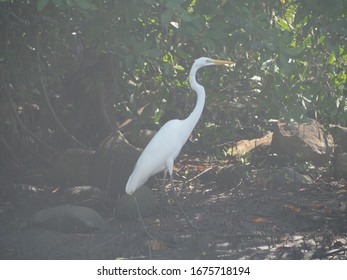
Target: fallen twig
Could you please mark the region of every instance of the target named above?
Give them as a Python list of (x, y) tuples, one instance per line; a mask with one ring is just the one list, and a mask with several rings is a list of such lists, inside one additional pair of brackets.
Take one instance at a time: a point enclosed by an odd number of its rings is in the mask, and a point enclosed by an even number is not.
[(327, 252), (322, 255), (326, 257), (329, 256), (334, 255), (341, 252), (345, 252), (347, 251), (347, 247), (341, 247), (343, 248), (334, 249)]
[(204, 174), (213, 169), (212, 165), (211, 167), (208, 168), (203, 171), (195, 176), (184, 182), (184, 184), (187, 184), (203, 175)]

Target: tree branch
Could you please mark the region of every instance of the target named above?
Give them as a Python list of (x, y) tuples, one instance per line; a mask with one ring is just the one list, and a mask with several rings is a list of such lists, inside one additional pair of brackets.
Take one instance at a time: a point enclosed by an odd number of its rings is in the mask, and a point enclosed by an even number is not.
[[(42, 89), (43, 94), (49, 110), (62, 133), (70, 139), (73, 143), (79, 147), (86, 149), (90, 149), (88, 147), (82, 143), (73, 135), (67, 130), (58, 117), (53, 108), (49, 99), (45, 84), (44, 84), (41, 66), (40, 55), (39, 47), (38, 48), (38, 66), (40, 77), (40, 81)], [(39, 46), (39, 34), (37, 40)]]

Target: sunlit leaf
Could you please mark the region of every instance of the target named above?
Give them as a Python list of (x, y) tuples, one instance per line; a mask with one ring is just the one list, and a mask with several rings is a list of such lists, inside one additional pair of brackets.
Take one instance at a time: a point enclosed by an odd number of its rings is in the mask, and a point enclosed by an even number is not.
[(335, 56), (334, 52), (331, 52), (327, 62), (329, 65), (333, 64), (335, 61)]
[(169, 23), (174, 27), (178, 29), (179, 27), (179, 26), (178, 22), (172, 21)]
[(312, 35), (308, 36), (303, 40), (303, 46), (305, 46), (306, 47), (311, 45), (312, 43)]
[(337, 77), (338, 79), (338, 84), (336, 85), (345, 84), (346, 82), (346, 77), (347, 77), (345, 72), (340, 72)]
[(174, 67), (176, 70), (183, 71), (185, 70), (185, 68), (179, 65), (175, 65)]
[(282, 19), (281, 18), (278, 22), (281, 27), (285, 30), (286, 30), (290, 31), (291, 29), (289, 25), (286, 20)]
[(157, 123), (159, 122), (162, 116), (163, 112), (164, 111), (161, 111), (158, 107), (155, 111), (155, 112), (153, 116), (153, 118), (152, 116), (154, 122)]

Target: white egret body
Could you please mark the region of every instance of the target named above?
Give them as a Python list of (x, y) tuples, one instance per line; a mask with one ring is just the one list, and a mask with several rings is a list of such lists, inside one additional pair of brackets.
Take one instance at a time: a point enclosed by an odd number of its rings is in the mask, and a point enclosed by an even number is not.
[(164, 182), (168, 171), (170, 175), (171, 185), (173, 181), (172, 176), (174, 161), (180, 152), (183, 146), (186, 142), (197, 123), (203, 111), (205, 100), (205, 88), (196, 82), (196, 72), (201, 68), (207, 66), (214, 65), (233, 64), (229, 61), (215, 60), (205, 57), (201, 57), (195, 61), (191, 68), (189, 76), (189, 81), (191, 88), (197, 93), (197, 102), (195, 107), (191, 114), (186, 119), (182, 120), (175, 119), (169, 121), (159, 130), (146, 147), (139, 158), (132, 173), (129, 178), (125, 190), (130, 195), (132, 194), (140, 187), (152, 176), (164, 170)]

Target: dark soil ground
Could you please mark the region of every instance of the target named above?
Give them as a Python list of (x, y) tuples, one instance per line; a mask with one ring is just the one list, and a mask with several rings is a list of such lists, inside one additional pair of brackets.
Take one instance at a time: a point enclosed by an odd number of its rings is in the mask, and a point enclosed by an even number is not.
[[(197, 164), (185, 162), (175, 175), (178, 197), (186, 213), (199, 229), (192, 228), (183, 217), (175, 204), (170, 202), (164, 213), (162, 228), (158, 227), (159, 211), (154, 215), (143, 220), (147, 233), (140, 221), (121, 221), (113, 217), (114, 207), (109, 203), (104, 203), (94, 208), (108, 221), (105, 229), (90, 233), (66, 233), (30, 226), (29, 219), (36, 211), (66, 203), (61, 192), (54, 192), (54, 188), (13, 182), (2, 180), (0, 187), (0, 259), (116, 259), (120, 258), (131, 259), (347, 259), (347, 183), (343, 180), (335, 180), (327, 176), (323, 170), (319, 176), (315, 170), (315, 183), (306, 186), (274, 184), (271, 179), (274, 171), (270, 167), (262, 170), (252, 170), (235, 182), (221, 188), (216, 185), (215, 175), (206, 171), (203, 175), (204, 168)], [(189, 169), (189, 179), (183, 176)], [(159, 185), (159, 176), (155, 186)]]

